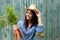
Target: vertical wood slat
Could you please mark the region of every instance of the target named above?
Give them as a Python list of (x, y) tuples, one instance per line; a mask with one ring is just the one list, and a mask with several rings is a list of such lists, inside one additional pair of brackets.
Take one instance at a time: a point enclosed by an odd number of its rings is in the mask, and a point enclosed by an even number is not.
[[(60, 40), (60, 4), (57, 4), (57, 39)], [(57, 2), (59, 3), (60, 0)]]

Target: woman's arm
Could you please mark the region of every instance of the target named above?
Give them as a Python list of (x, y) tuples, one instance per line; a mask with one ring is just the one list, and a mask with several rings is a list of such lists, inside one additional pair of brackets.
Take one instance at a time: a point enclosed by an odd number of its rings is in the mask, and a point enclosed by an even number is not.
[(18, 40), (17, 39), (16, 31), (12, 31), (14, 32), (14, 40)]
[(24, 34), (23, 33), (19, 27), (18, 29), (19, 33), (24, 39), (25, 40)]
[(38, 10), (37, 14), (36, 14), (38, 18), (38, 27), (36, 29), (37, 32), (40, 32), (37, 34), (40, 34), (40, 37), (44, 37), (43, 28), (43, 26), (41, 18), (41, 12)]
[(36, 14), (38, 18), (38, 25), (41, 25), (42, 23), (41, 17), (41, 13), (38, 9), (38, 12)]
[(14, 31), (14, 40), (20, 40), (20, 36), (18, 30)]
[(18, 26), (19, 25), (15, 25), (13, 26), (14, 32), (14, 39), (16, 40), (20, 40), (20, 34), (24, 39), (25, 40), (25, 38), (22, 31), (21, 30)]

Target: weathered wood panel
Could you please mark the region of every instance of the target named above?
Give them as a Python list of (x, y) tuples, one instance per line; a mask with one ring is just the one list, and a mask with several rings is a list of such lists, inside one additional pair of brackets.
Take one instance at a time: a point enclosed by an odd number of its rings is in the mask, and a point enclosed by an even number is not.
[[(19, 12), (21, 14), (19, 18), (20, 19), (24, 19), (25, 12), (24, 7), (24, 6), (28, 6), (32, 4), (35, 4), (40, 11), (41, 11), (42, 17), (42, 21), (44, 25), (44, 29), (45, 37), (43, 38), (41, 38), (37, 35), (36, 34), (35, 40), (60, 40), (60, 0), (0, 0), (0, 15), (3, 15), (5, 10), (7, 6), (7, 5), (11, 5), (12, 7), (16, 8), (16, 13)], [(8, 27), (8, 30), (6, 30), (7, 28), (4, 27), (1, 31), (0, 29), (0, 40), (13, 40), (13, 33), (10, 27), (9, 29)]]

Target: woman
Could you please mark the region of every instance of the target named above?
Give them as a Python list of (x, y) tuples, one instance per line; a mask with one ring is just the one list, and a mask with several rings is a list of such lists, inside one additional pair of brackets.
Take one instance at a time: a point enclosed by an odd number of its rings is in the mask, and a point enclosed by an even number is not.
[[(35, 32), (42, 33), (43, 32), (43, 25), (41, 21), (41, 13), (37, 10), (37, 8), (35, 7), (35, 5), (32, 5), (29, 8), (26, 8), (26, 15), (25, 15), (25, 20), (21, 20), (21, 21), (19, 21), (17, 25), (18, 27), (17, 28), (15, 27), (14, 30), (17, 30), (18, 29), (19, 31), (14, 31), (15, 34), (17, 34), (15, 35), (16, 37), (15, 38), (17, 38), (16, 40), (34, 40)], [(17, 36), (16, 35), (17, 35)], [(21, 35), (21, 36), (20, 36)]]

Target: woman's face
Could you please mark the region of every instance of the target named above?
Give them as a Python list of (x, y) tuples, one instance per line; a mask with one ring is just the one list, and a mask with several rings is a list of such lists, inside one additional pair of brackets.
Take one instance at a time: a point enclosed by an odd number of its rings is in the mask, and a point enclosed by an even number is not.
[(32, 18), (32, 12), (29, 10), (27, 10), (26, 15), (27, 20), (31, 20)]

